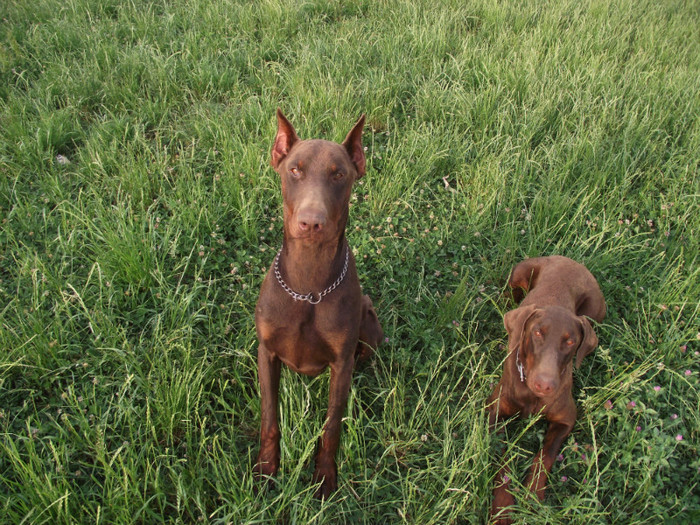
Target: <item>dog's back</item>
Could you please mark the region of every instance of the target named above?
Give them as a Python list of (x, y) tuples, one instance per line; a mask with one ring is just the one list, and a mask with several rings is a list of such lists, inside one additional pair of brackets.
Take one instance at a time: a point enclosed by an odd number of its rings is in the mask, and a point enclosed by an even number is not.
[(563, 256), (547, 256), (527, 259), (516, 265), (513, 270), (508, 285), (513, 289), (516, 300), (522, 297), (522, 292), (528, 292), (521, 305), (535, 304), (540, 306), (549, 305), (558, 305), (571, 310), (578, 315), (584, 315), (600, 322), (604, 319), (606, 312), (606, 306), (604, 298), (596, 279), (584, 265)]

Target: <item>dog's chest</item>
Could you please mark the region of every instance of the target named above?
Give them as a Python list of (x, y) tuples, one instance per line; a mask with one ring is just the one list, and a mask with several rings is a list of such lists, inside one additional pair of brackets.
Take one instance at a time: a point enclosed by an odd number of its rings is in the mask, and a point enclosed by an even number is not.
[(343, 320), (342, 315), (329, 312), (327, 308), (319, 312), (315, 310), (319, 305), (313, 306), (302, 304), (292, 304), (285, 308), (267, 308), (259, 309), (256, 321), (260, 339), (270, 353), (276, 356), (289, 367), (297, 372), (312, 376), (318, 375), (328, 366), (339, 359), (346, 348), (356, 346), (358, 334), (352, 332)]
[(570, 394), (559, 393), (548, 398), (539, 398), (526, 387), (521, 392), (520, 390), (509, 398), (509, 402), (513, 408), (513, 413), (518, 413), (519, 417), (524, 418), (543, 413), (548, 420), (551, 420), (552, 414), (557, 414), (562, 412), (562, 406), (571, 405), (573, 401)]
[(305, 325), (278, 326), (269, 330), (263, 329), (263, 342), (268, 350), (289, 367), (297, 372), (312, 376), (320, 374), (327, 366), (333, 362), (338, 354), (337, 348), (313, 326)]
[(523, 384), (522, 385), (518, 384), (514, 392), (509, 397), (508, 401), (512, 408), (512, 413), (518, 413), (520, 417), (525, 418), (537, 413), (543, 409), (544, 405), (541, 400), (536, 396)]

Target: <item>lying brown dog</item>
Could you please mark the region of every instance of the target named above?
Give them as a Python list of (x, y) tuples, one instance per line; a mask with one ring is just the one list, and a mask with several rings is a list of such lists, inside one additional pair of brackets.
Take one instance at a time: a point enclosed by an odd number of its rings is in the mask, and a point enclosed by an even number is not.
[[(606, 305), (597, 282), (591, 273), (581, 264), (562, 256), (550, 256), (525, 260), (514, 267), (508, 284), (517, 303), (529, 291), (519, 307), (506, 313), (504, 323), (509, 336), (508, 355), (504, 364), (502, 377), (487, 401), (490, 429), (494, 427), (497, 420), (515, 415), (526, 417), (542, 411), (549, 423), (542, 449), (534, 461), (526, 484), (540, 499), (544, 498), (547, 477), (564, 440), (573, 428), (577, 413), (571, 391), (573, 363), (579, 367), (584, 357), (593, 351), (599, 342), (587, 317), (599, 322), (605, 317)], [(514, 498), (509, 492), (509, 469), (505, 465), (497, 475), (491, 516), (500, 524), (512, 523), (505, 507), (514, 504)]]
[(364, 116), (359, 119), (342, 144), (321, 140), (300, 140), (291, 124), (278, 109), (278, 129), (272, 152), (272, 166), (279, 173), (282, 182), (284, 231), (282, 247), (262, 284), (255, 315), (259, 343), (258, 370), (261, 394), (261, 446), (254, 469), (259, 477), (276, 475), (280, 462), (280, 432), (277, 415), (281, 363), (300, 373), (316, 377), (330, 365), (330, 388), (327, 418), (318, 446), (313, 481), (321, 484), (315, 495), (324, 499), (337, 489), (337, 471), (335, 456), (339, 444), (342, 415), (346, 407), (355, 360), (366, 359), (382, 340), (383, 334), (370, 298), (362, 295), (353, 256), (345, 237), (352, 184), (365, 174), (365, 158), (361, 140)]

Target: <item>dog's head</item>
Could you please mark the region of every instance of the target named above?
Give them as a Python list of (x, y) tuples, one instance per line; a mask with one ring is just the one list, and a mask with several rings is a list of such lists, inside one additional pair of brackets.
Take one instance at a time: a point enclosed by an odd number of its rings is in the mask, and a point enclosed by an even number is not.
[(571, 371), (570, 365), (575, 358), (576, 367), (579, 367), (584, 357), (593, 351), (599, 341), (586, 316), (577, 316), (568, 310), (558, 306), (537, 307), (533, 305), (520, 307), (507, 313), (504, 318), (504, 323), (509, 335), (509, 350), (517, 353), (522, 364), (526, 383), (529, 389), (538, 397), (546, 397), (555, 394), (561, 386), (566, 373)]
[(276, 138), (271, 153), (271, 164), (281, 177), (284, 206), (285, 229), (291, 237), (317, 242), (335, 239), (346, 227), (349, 201), (353, 183), (364, 175), (366, 163), (361, 139), (365, 118), (363, 114), (347, 135), (342, 144), (318, 139), (300, 140), (292, 125), (278, 108), (277, 114), (278, 128)]

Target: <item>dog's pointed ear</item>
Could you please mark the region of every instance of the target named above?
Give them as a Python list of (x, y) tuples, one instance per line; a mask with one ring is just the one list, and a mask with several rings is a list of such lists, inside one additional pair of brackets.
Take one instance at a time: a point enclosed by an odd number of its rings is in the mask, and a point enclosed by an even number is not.
[(279, 165), (288, 154), (292, 147), (299, 139), (292, 125), (278, 107), (277, 112), (278, 129), (274, 144), (271, 151), (271, 164), (274, 169), (277, 169)]
[(365, 156), (362, 141), (362, 135), (365, 119), (365, 114), (363, 114), (347, 135), (342, 144), (346, 149), (357, 171), (357, 179), (361, 178), (365, 174), (366, 164)]
[(523, 330), (530, 317), (535, 313), (537, 309), (535, 305), (528, 305), (519, 307), (506, 313), (504, 317), (504, 324), (509, 336), (509, 350), (513, 351), (520, 345), (523, 335)]
[(579, 368), (584, 357), (592, 352), (598, 344), (598, 339), (587, 317), (583, 316), (578, 317), (582, 332), (582, 339), (577, 350), (575, 364), (576, 368)]

